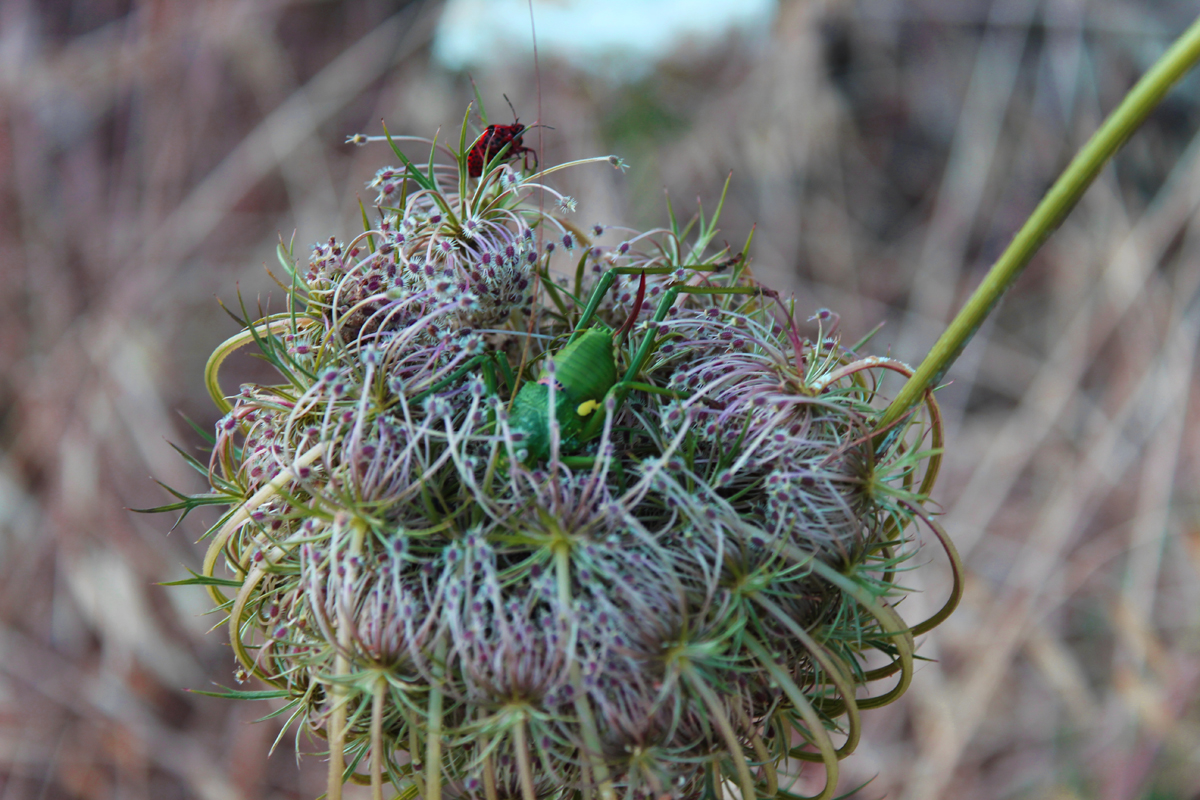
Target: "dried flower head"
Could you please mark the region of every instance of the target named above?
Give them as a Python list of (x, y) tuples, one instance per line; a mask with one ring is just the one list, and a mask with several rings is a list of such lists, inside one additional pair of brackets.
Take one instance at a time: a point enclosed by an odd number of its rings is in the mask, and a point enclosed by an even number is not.
[[(827, 798), (836, 784), (837, 764), (859, 740), (859, 709), (899, 697), (911, 677), (913, 637), (945, 616), (911, 627), (894, 611), (895, 575), (914, 550), (913, 527), (922, 522), (954, 554), (922, 505), (937, 472), (940, 425), (931, 395), (922, 412), (885, 431), (877, 428), (879, 375), (907, 367), (842, 345), (827, 313), (806, 336), (790, 307), (751, 277), (744, 256), (710, 250), (716, 220), (701, 219), (690, 242), (678, 226), (645, 232), (581, 229), (560, 215), (575, 205), (544, 183), (556, 167), (525, 175), (518, 160), (472, 178), (465, 146), (423, 171), (392, 144), (403, 165), (381, 169), (367, 187), (376, 191), (376, 220), (351, 241), (315, 245), (305, 268), (281, 247), (288, 311), (247, 323), (210, 361), (209, 386), (224, 356), (250, 343), (280, 372), (278, 384), (244, 386), (224, 407), (206, 468), (213, 491), (167, 508), (226, 502), (231, 510), (213, 530), (202, 579), (223, 611), (240, 666), (274, 687), (293, 715), (329, 740), (332, 795), (345, 774), (430, 797), (716, 797), (732, 782), (743, 798), (785, 796), (779, 783), (806, 761), (824, 762)], [(856, 698), (858, 686), (897, 674), (892, 690), (868, 703)], [(886, 655), (888, 665), (867, 671), (864, 660), (872, 649)]]

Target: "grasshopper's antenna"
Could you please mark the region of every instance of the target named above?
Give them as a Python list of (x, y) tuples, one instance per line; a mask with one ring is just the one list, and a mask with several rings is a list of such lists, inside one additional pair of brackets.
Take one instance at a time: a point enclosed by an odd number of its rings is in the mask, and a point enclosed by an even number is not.
[[(532, 45), (534, 62), (536, 94), (537, 112), (537, 120), (540, 125), (542, 118), (541, 89), (540, 70), (536, 34), (536, 30), (532, 0), (528, 0), (528, 4), (530, 15)], [(541, 153), (543, 145), (543, 136), (539, 131), (538, 138), (538, 152)], [(544, 192), (542, 196), (544, 199)]]
[[(532, 279), (532, 299), (527, 324), (527, 336), (522, 346), (520, 364), (518, 374), (518, 383), (528, 361), (529, 349), (537, 322), (537, 299), (541, 290), (540, 285), (540, 272), (535, 268), (544, 251), (545, 191), (539, 191), (538, 232), (536, 246), (537, 258), (534, 262), (535, 267)], [(540, 123), (541, 115), (541, 87), (536, 35), (536, 29), (532, 0), (528, 0), (535, 73), (535, 81), (537, 96), (537, 117)], [(538, 137), (538, 153), (542, 151), (543, 137), (539, 126)], [(515, 390), (509, 402), (510, 412), (516, 397)], [(516, 112), (508, 98), (504, 95), (512, 110), (516, 121)], [(549, 258), (547, 254), (546, 261), (547, 274), (549, 269)]]

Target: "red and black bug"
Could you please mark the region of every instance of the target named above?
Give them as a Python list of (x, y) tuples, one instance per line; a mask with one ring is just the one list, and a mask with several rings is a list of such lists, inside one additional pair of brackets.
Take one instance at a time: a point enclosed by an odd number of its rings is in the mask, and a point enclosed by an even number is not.
[(470, 150), (467, 157), (468, 174), (473, 177), (480, 177), (485, 165), (501, 151), (506, 145), (511, 143), (509, 150), (505, 153), (504, 160), (511, 161), (519, 156), (523, 156), (527, 160), (531, 154), (534, 158), (534, 167), (537, 163), (536, 154), (532, 148), (522, 146), (523, 134), (529, 127), (518, 123), (510, 125), (489, 125), (476, 141)]
[(504, 161), (508, 162), (520, 157), (524, 158), (525, 166), (528, 170), (528, 159), (532, 155), (535, 170), (537, 165), (537, 156), (534, 149), (522, 145), (523, 134), (532, 127), (520, 124), (514, 109), (514, 125), (488, 125), (484, 131), (476, 140), (467, 155), (467, 164), (468, 174), (472, 177), (480, 177), (486, 164), (504, 149), (506, 145), (510, 145), (504, 156)]

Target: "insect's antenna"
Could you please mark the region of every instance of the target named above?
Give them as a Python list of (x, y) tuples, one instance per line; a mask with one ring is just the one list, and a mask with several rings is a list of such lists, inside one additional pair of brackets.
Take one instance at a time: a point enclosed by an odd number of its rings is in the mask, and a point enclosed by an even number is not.
[[(535, 267), (532, 283), (532, 296), (534, 301), (531, 305), (527, 327), (528, 334), (522, 347), (518, 379), (523, 372), (528, 360), (529, 348), (537, 321), (537, 299), (540, 292), (540, 274)], [(539, 120), (541, 116), (541, 90), (536, 34), (536, 30), (532, 0), (528, 0), (537, 94), (537, 111)], [(540, 255), (544, 250), (545, 191), (540, 191), (539, 196), (538, 231), (536, 250)], [(538, 149), (540, 153), (542, 146), (542, 137), (539, 130)], [(510, 411), (516, 396), (515, 390), (509, 404)], [(549, 267), (549, 259), (547, 256), (546, 264), (547, 272)], [(514, 122), (516, 119), (515, 107), (513, 108)]]
[(515, 108), (505, 93), (501, 96), (503, 96), (510, 108), (513, 114), (514, 122), (519, 122), (518, 117)]
[(614, 335), (614, 341), (621, 344), (634, 325), (642, 309), (645, 297), (646, 287), (646, 272), (642, 271), (640, 277), (639, 286), (633, 306), (630, 315)]
[[(531, 32), (532, 45), (535, 73), (536, 96), (537, 110), (537, 119), (540, 121), (542, 117), (540, 69), (538, 54), (536, 34), (536, 30), (532, 0), (528, 0), (528, 6), (530, 14)], [(539, 132), (538, 145), (538, 152), (541, 153), (543, 149), (543, 143), (542, 136)], [(514, 120), (516, 116), (514, 108)], [(544, 202), (544, 191), (542, 195)]]

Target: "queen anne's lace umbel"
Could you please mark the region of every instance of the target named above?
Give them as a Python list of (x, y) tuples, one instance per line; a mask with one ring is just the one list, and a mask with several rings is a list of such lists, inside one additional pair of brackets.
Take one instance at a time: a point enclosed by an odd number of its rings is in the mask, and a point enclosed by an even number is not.
[[(430, 797), (719, 797), (735, 784), (743, 797), (780, 797), (805, 761), (824, 762), (825, 777), (804, 782), (832, 797), (839, 760), (855, 748), (860, 709), (901, 695), (911, 677), (913, 636), (942, 618), (911, 628), (893, 610), (896, 571), (912, 551), (911, 527), (920, 521), (950, 547), (921, 506), (936, 474), (941, 431), (933, 398), (902, 427), (877, 431), (879, 375), (906, 366), (841, 345), (829, 311), (799, 326), (791, 307), (752, 280), (743, 257), (708, 250), (716, 228), (703, 218), (689, 241), (678, 227), (645, 232), (576, 226), (566, 210), (574, 205), (543, 182), (558, 166), (530, 175), (503, 160), (476, 180), (464, 168), (468, 140), (446, 165), (385, 167), (371, 182), (377, 208), (368, 230), (349, 241), (315, 245), (305, 267), (281, 248), (289, 311), (253, 322), (219, 349), (210, 363), (209, 387), (224, 356), (250, 343), (280, 372), (278, 384), (247, 385), (226, 400), (207, 469), (213, 492), (176, 505), (228, 502), (229, 512), (213, 530), (203, 582), (224, 612), (241, 669), (274, 686), (288, 713), (329, 740), (332, 772)], [(615, 331), (617, 375), (623, 375), (647, 336), (653, 345), (633, 384), (584, 409), (604, 417), (593, 437), (567, 442), (552, 428), (545, 456), (528, 451), (533, 432), (520, 429), (519, 385), (537, 380), (576, 329), (589, 299), (597, 300), (592, 320)], [(887, 677), (887, 693), (863, 701), (860, 686)], [(869, 672), (864, 661), (873, 649), (887, 657)], [(673, 303), (654, 318), (668, 292), (682, 288)]]

